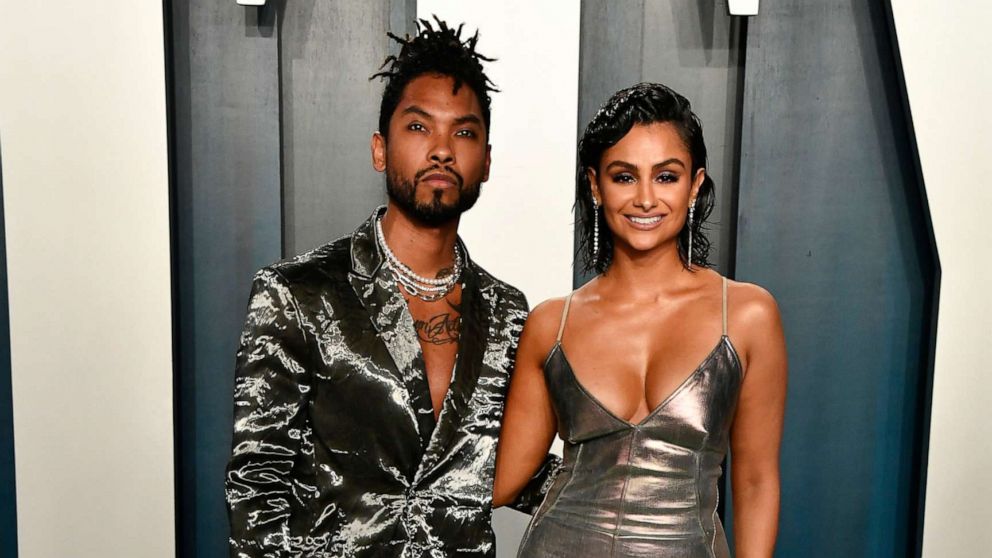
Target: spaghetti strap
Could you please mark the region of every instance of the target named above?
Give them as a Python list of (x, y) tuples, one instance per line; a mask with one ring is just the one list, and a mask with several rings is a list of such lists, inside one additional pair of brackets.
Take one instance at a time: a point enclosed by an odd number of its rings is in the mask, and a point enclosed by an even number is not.
[(570, 304), (571, 299), (574, 292), (568, 294), (565, 301), (560, 321), (559, 329), (557, 334), (556, 343), (560, 344), (562, 337)]
[(727, 323), (728, 323), (727, 300), (727, 278), (723, 276), (722, 281), (722, 324), (723, 336), (727, 336), (728, 332), (728, 328)]

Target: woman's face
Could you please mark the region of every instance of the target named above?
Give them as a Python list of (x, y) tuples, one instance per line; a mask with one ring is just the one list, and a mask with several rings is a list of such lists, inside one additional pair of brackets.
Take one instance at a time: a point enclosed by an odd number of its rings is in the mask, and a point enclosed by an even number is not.
[(705, 170), (701, 168), (693, 175), (690, 154), (672, 123), (637, 124), (618, 142), (603, 153), (598, 169), (587, 169), (594, 199), (602, 205), (606, 224), (613, 234), (615, 247), (628, 246), (636, 251), (646, 251), (675, 241), (686, 221), (690, 202), (694, 199), (705, 177)]

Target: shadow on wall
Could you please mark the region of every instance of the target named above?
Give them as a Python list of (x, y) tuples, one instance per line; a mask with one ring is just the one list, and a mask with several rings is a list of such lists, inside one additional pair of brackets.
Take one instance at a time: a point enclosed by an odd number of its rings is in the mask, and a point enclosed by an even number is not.
[(16, 493), (15, 457), (11, 375), (9, 309), (5, 226), (3, 206), (3, 183), (2, 142), (0, 142), (0, 556), (17, 556)]

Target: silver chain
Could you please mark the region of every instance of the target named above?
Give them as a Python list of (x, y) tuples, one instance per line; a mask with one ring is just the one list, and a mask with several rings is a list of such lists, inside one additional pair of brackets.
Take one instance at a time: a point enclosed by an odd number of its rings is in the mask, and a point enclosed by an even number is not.
[(407, 293), (426, 302), (432, 302), (442, 299), (452, 290), (459, 280), (463, 266), (462, 255), (457, 243), (454, 248), (454, 264), (452, 273), (443, 278), (436, 279), (428, 278), (418, 275), (406, 265), (401, 262), (388, 246), (385, 240), (380, 217), (376, 221), (376, 239), (379, 246), (386, 257), (385, 266), (389, 268), (397, 281)]

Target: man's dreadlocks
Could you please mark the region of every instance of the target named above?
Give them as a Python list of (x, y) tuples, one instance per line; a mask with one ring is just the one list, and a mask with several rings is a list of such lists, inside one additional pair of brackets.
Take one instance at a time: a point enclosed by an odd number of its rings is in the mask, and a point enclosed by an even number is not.
[(428, 21), (421, 18), (417, 24), (417, 34), (412, 37), (408, 35), (402, 38), (392, 33), (387, 33), (390, 38), (401, 44), (400, 54), (388, 56), (380, 68), (370, 79), (381, 78), (386, 82), (381, 101), (379, 120), (379, 132), (384, 136), (388, 135), (389, 121), (399, 103), (403, 90), (410, 81), (425, 74), (436, 74), (451, 77), (454, 81), (453, 95), (457, 93), (464, 82), (474, 91), (481, 107), (487, 135), (490, 127), (490, 92), (498, 92), (493, 82), (485, 75), (481, 61), (491, 62), (495, 59), (485, 57), (475, 50), (478, 39), (478, 30), (474, 35), (463, 40), (461, 34), (464, 24), (459, 25), (457, 29), (452, 29), (435, 15), (436, 28)]

